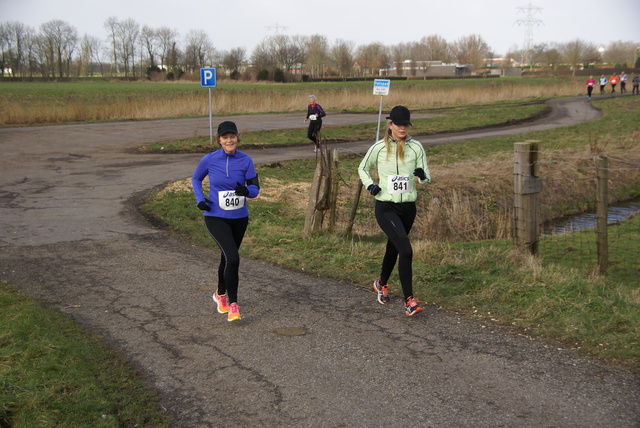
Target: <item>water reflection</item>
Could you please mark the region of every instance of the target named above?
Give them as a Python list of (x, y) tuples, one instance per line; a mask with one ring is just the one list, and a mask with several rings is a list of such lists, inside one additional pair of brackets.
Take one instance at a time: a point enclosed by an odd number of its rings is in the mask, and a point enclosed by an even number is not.
[[(596, 226), (596, 213), (583, 213), (554, 222), (548, 225), (543, 228), (543, 236), (553, 235), (582, 230), (588, 228), (592, 228)], [(627, 220), (635, 213), (640, 211), (640, 200), (634, 200), (621, 203), (609, 208), (607, 219), (609, 224)]]

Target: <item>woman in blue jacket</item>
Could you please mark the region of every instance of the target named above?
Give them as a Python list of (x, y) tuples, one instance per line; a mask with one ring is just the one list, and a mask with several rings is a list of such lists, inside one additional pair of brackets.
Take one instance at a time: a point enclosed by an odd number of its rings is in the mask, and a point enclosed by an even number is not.
[[(212, 295), (219, 313), (228, 313), (228, 321), (235, 321), (241, 319), (238, 303), (238, 273), (240, 260), (238, 251), (247, 228), (249, 212), (246, 203), (246, 198), (256, 198), (259, 193), (259, 182), (252, 158), (236, 149), (240, 140), (235, 122), (225, 121), (218, 126), (216, 140), (221, 148), (206, 155), (201, 159), (192, 176), (192, 185), (198, 208), (203, 211), (206, 228), (221, 249), (221, 259), (218, 271), (218, 288)], [(209, 193), (205, 196), (202, 186), (204, 178), (209, 176)]]

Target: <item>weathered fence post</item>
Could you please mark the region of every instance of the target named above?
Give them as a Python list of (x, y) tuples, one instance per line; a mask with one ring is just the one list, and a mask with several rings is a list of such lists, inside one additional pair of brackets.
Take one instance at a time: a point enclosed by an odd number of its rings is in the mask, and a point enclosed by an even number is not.
[(533, 255), (538, 255), (539, 245), (539, 225), (538, 216), (539, 194), (542, 189), (541, 179), (539, 175), (538, 151), (539, 147), (539, 141), (529, 141), (521, 143), (514, 143), (514, 244), (518, 247), (525, 248)]
[(357, 212), (357, 210), (361, 196), (361, 194), (363, 187), (361, 180), (358, 178), (357, 180), (355, 193), (350, 214), (345, 232), (347, 236), (351, 235)]
[(599, 156), (595, 158), (597, 174), (596, 220), (596, 240), (598, 263), (598, 271), (600, 275), (606, 276), (608, 269), (608, 184), (609, 177), (608, 164), (608, 158), (605, 156)]
[(329, 207), (329, 199), (331, 187), (331, 163), (327, 151), (323, 148), (321, 152), (317, 163), (309, 196), (309, 199), (303, 232), (303, 238), (309, 238), (313, 233), (321, 230), (325, 212)]
[(330, 214), (329, 233), (335, 233), (335, 228), (337, 213), (337, 202), (340, 178), (338, 172), (337, 174), (339, 164), (338, 159), (338, 149), (331, 149), (331, 155), (329, 161), (330, 166), (331, 170), (331, 177), (332, 181), (331, 186)]

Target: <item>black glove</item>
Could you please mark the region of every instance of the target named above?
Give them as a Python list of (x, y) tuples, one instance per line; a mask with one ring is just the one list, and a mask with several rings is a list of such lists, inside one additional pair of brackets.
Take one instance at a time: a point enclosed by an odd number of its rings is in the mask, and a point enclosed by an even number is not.
[(424, 170), (421, 168), (416, 168), (413, 173), (413, 175), (417, 177), (421, 180), (425, 180), (426, 179), (426, 175)]
[(378, 185), (374, 184), (371, 184), (367, 189), (371, 195), (375, 196), (376, 195), (381, 191), (381, 189)]
[(210, 206), (207, 204), (212, 202), (207, 199), (206, 200), (198, 203), (197, 206), (200, 210), (205, 211), (210, 211)]
[(237, 196), (247, 196), (249, 193), (249, 191), (247, 187), (243, 185), (242, 185), (238, 182), (237, 181), (237, 185), (234, 190)]

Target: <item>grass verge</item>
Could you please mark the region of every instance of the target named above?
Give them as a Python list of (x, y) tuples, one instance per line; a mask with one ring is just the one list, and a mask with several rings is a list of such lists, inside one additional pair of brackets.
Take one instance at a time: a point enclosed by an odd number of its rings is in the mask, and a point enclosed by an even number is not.
[(98, 338), (90, 335), (76, 323), (57, 312), (18, 293), (15, 288), (5, 283), (0, 283), (0, 396), (0, 427), (133, 427), (137, 426), (170, 427), (170, 420), (162, 410), (155, 392), (146, 386), (143, 380), (133, 367)]
[[(475, 316), (483, 321), (553, 340), (596, 356), (609, 359), (634, 370), (640, 369), (640, 293), (637, 282), (611, 276), (606, 279), (593, 276), (590, 267), (578, 266), (559, 256), (563, 249), (562, 244), (548, 247), (542, 258), (535, 258), (513, 251), (509, 241), (437, 242), (416, 232), (412, 239), (414, 250), (414, 286), (417, 297), (450, 310)], [(375, 225), (369, 200), (358, 209), (358, 221), (363, 225), (350, 237), (333, 234), (319, 234), (307, 240), (301, 239), (304, 220), (304, 207), (315, 164), (314, 159), (258, 165), (263, 186), (262, 195), (250, 203), (251, 222), (242, 250), (243, 256), (269, 261), (286, 267), (340, 280), (366, 287), (378, 273), (385, 238)], [(519, 136), (518, 141), (533, 139), (543, 140), (545, 149), (578, 156), (590, 156), (602, 152), (627, 159), (638, 159), (638, 123), (634, 118), (640, 101), (628, 98), (597, 102), (604, 114), (602, 119), (587, 124)], [(512, 159), (513, 137), (429, 147), (427, 151), (433, 170), (434, 183), (419, 201), (426, 203), (437, 196), (438, 188), (451, 186), (454, 179), (444, 181), (438, 166), (462, 165), (455, 175), (471, 174), (476, 180), (466, 180), (465, 186), (477, 185), (478, 191), (491, 199), (491, 189), (501, 188), (472, 161), (492, 155)], [(200, 245), (217, 249), (202, 227), (201, 215), (195, 207), (187, 179), (160, 191), (147, 201), (141, 209), (159, 219), (173, 231)], [(627, 172), (615, 180), (621, 186), (615, 190), (618, 197), (639, 195), (637, 176)], [(545, 203), (551, 206), (555, 204), (564, 205), (567, 198), (584, 186), (578, 179), (574, 186)], [(359, 158), (341, 160), (341, 173), (345, 174), (344, 183), (350, 183)], [(622, 252), (633, 252), (637, 241), (632, 239)], [(632, 259), (628, 271), (637, 271), (638, 261)], [(625, 224), (631, 232), (637, 225), (637, 219)], [(398, 280), (395, 275), (390, 282), (399, 291)], [(423, 217), (427, 217), (426, 205), (418, 208)]]
[[(490, 127), (511, 125), (537, 119), (550, 111), (542, 99), (528, 102), (508, 102), (494, 103), (480, 106), (476, 105), (434, 109), (426, 109), (414, 111), (414, 113), (427, 113), (437, 115), (436, 117), (413, 119), (412, 135), (427, 135), (446, 132), (453, 132)], [(247, 132), (241, 132), (242, 148), (262, 148), (299, 145), (303, 143), (309, 143), (306, 139), (306, 128)], [(376, 134), (377, 122), (340, 126), (324, 126), (320, 138), (328, 143), (335, 143), (353, 141), (365, 141), (371, 139)], [(138, 153), (205, 153), (211, 150), (209, 136), (167, 141), (155, 143), (139, 148)]]

